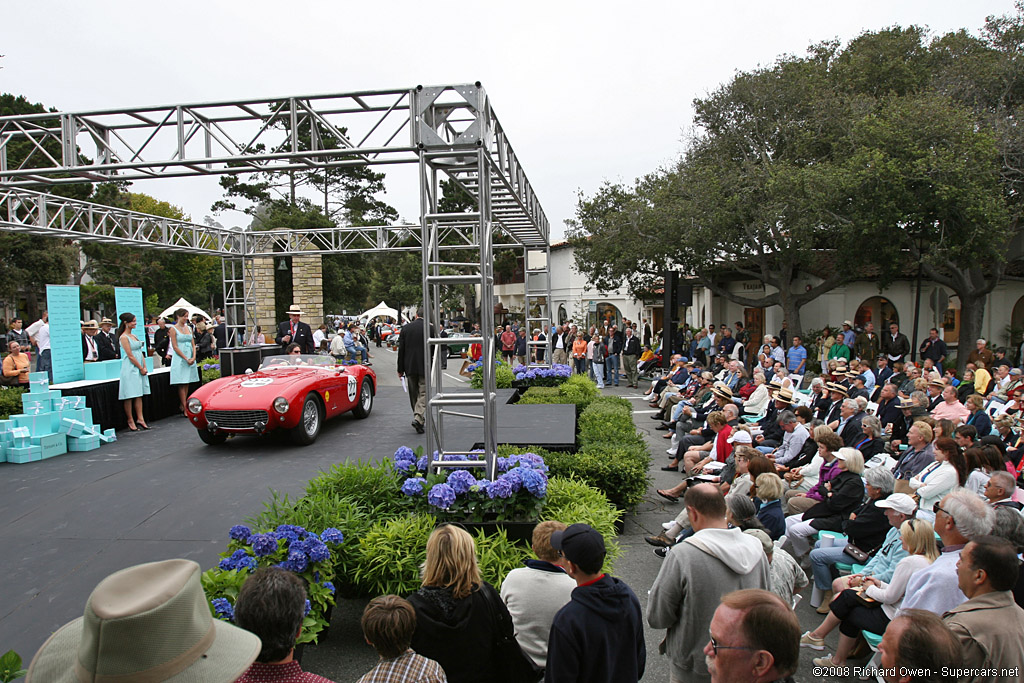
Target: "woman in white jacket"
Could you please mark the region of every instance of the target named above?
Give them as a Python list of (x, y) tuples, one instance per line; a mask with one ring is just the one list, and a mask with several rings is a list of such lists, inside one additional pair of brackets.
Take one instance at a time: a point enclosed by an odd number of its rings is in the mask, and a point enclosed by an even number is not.
[(933, 444), (935, 460), (908, 481), (919, 501), (918, 517), (930, 521), (934, 521), (933, 506), (952, 490), (966, 484), (968, 475), (966, 460), (959, 446), (952, 438), (940, 437)]
[(753, 378), (755, 389), (748, 398), (743, 402), (741, 414), (748, 415), (762, 415), (765, 411), (769, 398), (769, 394), (766, 383), (766, 379), (763, 371), (760, 367), (754, 369)]
[[(928, 522), (920, 519), (909, 519), (900, 526), (902, 544), (909, 554), (897, 564), (890, 582), (886, 583), (870, 577), (866, 577), (862, 588), (845, 590), (837, 595), (830, 605), (830, 612), (819, 627), (802, 635), (800, 646), (823, 651), (825, 637), (838, 626), (841, 633), (836, 653), (831, 657), (815, 658), (813, 662), (815, 666), (832, 667), (842, 667), (862, 630), (881, 635), (899, 610), (910, 578), (916, 572), (930, 565), (939, 555), (932, 525)], [(864, 596), (878, 602), (873, 606), (865, 606), (858, 599), (857, 592), (863, 590)]]

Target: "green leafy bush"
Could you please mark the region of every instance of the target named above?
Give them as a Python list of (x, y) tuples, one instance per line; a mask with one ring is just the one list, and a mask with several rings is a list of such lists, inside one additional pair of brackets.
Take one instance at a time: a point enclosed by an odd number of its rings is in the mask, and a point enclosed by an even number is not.
[[(573, 453), (551, 453), (545, 459), (553, 477), (573, 477), (605, 494), (608, 500), (621, 509), (631, 509), (642, 501), (648, 487), (649, 455), (643, 445), (629, 444), (608, 444)], [(547, 514), (551, 506), (549, 502), (543, 514)]]
[(351, 496), (365, 504), (374, 507), (388, 506), (392, 501), (395, 488), (400, 486), (402, 479), (391, 465), (389, 460), (386, 459), (379, 464), (363, 461), (338, 463), (309, 482), (306, 488), (306, 496), (313, 496), (328, 493), (346, 496)]
[(503, 529), (499, 529), (494, 533), (488, 535), (482, 530), (478, 530), (475, 536), (475, 542), (479, 566), (482, 578), (499, 590), (505, 577), (511, 570), (522, 566), (523, 562), (530, 554), (526, 547), (515, 543), (509, 539)]
[(421, 587), (420, 568), (426, 558), (426, 543), (437, 522), (431, 515), (416, 514), (376, 523), (359, 540), (359, 561), (353, 577), (355, 581), (368, 595), (396, 594), (406, 596)]
[(5, 683), (21, 678), (27, 674), (27, 670), (22, 668), (22, 659), (15, 651), (9, 650), (0, 657), (0, 682)]
[[(495, 361), (495, 374), (496, 388), (501, 389), (512, 388), (515, 376), (510, 365), (502, 361)], [(479, 389), (483, 387), (483, 370), (481, 366), (473, 370), (470, 384), (472, 388)]]
[(574, 477), (554, 477), (549, 480), (548, 502), (541, 516), (541, 521), (550, 520), (560, 521), (566, 524), (581, 523), (588, 524), (604, 536), (608, 553), (603, 570), (611, 573), (614, 560), (620, 555), (620, 549), (615, 539), (617, 535), (617, 524), (624, 512), (609, 504), (609, 499), (599, 490)]
[(518, 401), (519, 404), (546, 404), (561, 403), (561, 395), (559, 387), (529, 387), (523, 394)]
[(530, 387), (519, 399), (518, 404), (576, 404), (578, 415), (598, 397), (598, 391), (596, 384), (583, 375), (573, 375), (556, 387), (538, 386)]
[(0, 419), (7, 419), (10, 415), (22, 413), (22, 394), (25, 393), (25, 389), (18, 387), (5, 387), (0, 389)]
[(580, 414), (578, 422), (579, 435), (578, 440), (579, 447), (584, 450), (590, 446), (598, 445), (602, 446), (619, 443), (636, 443), (642, 441), (637, 432), (632, 419), (631, 411), (626, 407), (616, 404), (603, 401), (593, 401), (590, 406)]

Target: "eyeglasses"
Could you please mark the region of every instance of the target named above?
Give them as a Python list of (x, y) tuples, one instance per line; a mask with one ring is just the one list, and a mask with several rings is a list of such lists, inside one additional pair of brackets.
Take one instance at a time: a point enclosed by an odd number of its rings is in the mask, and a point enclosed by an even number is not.
[(936, 502), (933, 506), (933, 511), (936, 515), (940, 511), (948, 515), (950, 514), (950, 513), (942, 508), (939, 502)]
[(301, 355), (301, 350), (296, 349), (288, 353), (291, 355)]
[(719, 645), (713, 635), (711, 635), (709, 630), (710, 643), (712, 647), (712, 650), (715, 656), (718, 656), (718, 649), (728, 649), (743, 650), (754, 651), (758, 649), (747, 646), (733, 646)]

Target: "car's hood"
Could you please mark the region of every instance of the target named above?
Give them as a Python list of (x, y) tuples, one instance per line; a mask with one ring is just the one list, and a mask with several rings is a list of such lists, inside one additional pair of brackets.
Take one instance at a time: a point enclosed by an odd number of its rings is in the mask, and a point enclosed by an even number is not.
[(296, 385), (305, 385), (317, 379), (336, 376), (338, 372), (334, 368), (286, 367), (265, 371), (259, 371), (245, 375), (237, 375), (219, 379), (209, 385), (208, 399), (233, 400), (260, 397), (268, 397), (272, 399), (283, 394)]

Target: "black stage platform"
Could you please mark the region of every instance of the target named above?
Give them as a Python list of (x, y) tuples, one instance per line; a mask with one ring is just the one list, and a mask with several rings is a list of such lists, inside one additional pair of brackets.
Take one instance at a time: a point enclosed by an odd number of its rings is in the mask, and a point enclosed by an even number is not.
[[(532, 405), (520, 405), (508, 402), (515, 399), (516, 389), (498, 389), (497, 443), (526, 446), (536, 446), (555, 451), (575, 451), (575, 430), (576, 406), (572, 404)], [(482, 447), (482, 421), (478, 419), (446, 415), (445, 420), (446, 449), (456, 451), (469, 450)], [(453, 410), (479, 415), (483, 413), (480, 407), (467, 408), (461, 406)], [(445, 391), (446, 395), (461, 393)]]

